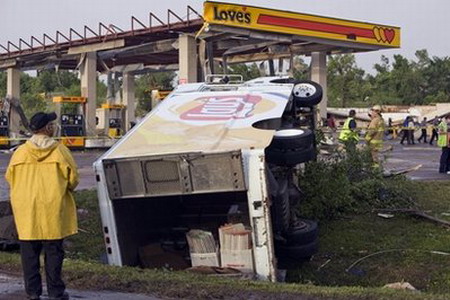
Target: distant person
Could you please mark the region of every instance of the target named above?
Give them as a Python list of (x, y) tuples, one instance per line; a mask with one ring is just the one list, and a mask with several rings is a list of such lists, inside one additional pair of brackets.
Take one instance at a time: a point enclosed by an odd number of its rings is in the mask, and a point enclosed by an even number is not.
[(427, 143), (427, 119), (425, 116), (420, 124), (421, 131), (421, 135), (418, 139), (419, 144), (420, 143), (422, 139), (424, 143)]
[(450, 173), (449, 163), (450, 155), (450, 150), (448, 140), (448, 132), (449, 128), (448, 124), (450, 121), (450, 115), (446, 115), (442, 120), (438, 126), (438, 132), (439, 136), (438, 138), (437, 145), (442, 148), (441, 156), (440, 158), (440, 162), (439, 173)]
[(411, 143), (411, 138), (409, 129), (409, 125), (411, 121), (411, 117), (409, 116), (407, 116), (404, 121), (402, 125), (402, 137), (400, 142), (403, 146), (405, 139), (407, 140), (407, 144), (410, 145)]
[(329, 127), (333, 132), (336, 131), (336, 122), (334, 116), (332, 114), (328, 114), (327, 117), (327, 127)]
[(383, 139), (385, 128), (384, 121), (381, 114), (381, 105), (376, 105), (372, 107), (372, 108), (369, 114), (371, 119), (365, 138), (365, 139), (370, 150), (374, 166), (379, 166), (379, 162), (378, 153), (382, 149), (383, 145)]
[(61, 277), (62, 265), (64, 257), (63, 238), (77, 233), (77, 219), (75, 202), (72, 193), (78, 183), (78, 173), (76, 164), (68, 148), (52, 138), (55, 131), (54, 121), (58, 116), (54, 113), (48, 113), (39, 112), (32, 117), (29, 126), (33, 133), (32, 137), (24, 144), (18, 147), (11, 159), (5, 176), (10, 186), (10, 197), (14, 218), (18, 233), (25, 288), (29, 299), (39, 299), (42, 294), (42, 284), (40, 270), (40, 253), (44, 251), (44, 259), (47, 290), (50, 299), (70, 299), (65, 290), (65, 285)]
[(394, 139), (394, 134), (393, 125), (392, 118), (388, 118), (388, 126), (387, 135), (389, 135), (393, 137)]
[(355, 120), (355, 117), (356, 113), (353, 109), (349, 111), (349, 116), (346, 120), (342, 128), (341, 132), (339, 136), (339, 141), (343, 143), (346, 146), (347, 150), (354, 150), (359, 140), (359, 134), (357, 130), (357, 124)]
[(414, 119), (411, 115), (408, 124), (408, 134), (412, 145), (413, 144), (414, 146), (415, 142), (414, 139), (414, 135), (416, 124), (414, 121)]
[(432, 133), (429, 144), (432, 145), (433, 145), (434, 140), (438, 141), (438, 132), (437, 128), (441, 121), (438, 117), (439, 116), (435, 116), (432, 123)]

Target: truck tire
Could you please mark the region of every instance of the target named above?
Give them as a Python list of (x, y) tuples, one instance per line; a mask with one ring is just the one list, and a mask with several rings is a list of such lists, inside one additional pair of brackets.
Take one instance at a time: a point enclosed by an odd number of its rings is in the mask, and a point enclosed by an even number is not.
[(296, 83), (293, 88), (292, 93), (296, 107), (311, 107), (315, 105), (319, 104), (322, 99), (323, 91), (321, 86), (317, 83), (312, 81), (307, 80), (303, 80)]
[(285, 245), (275, 244), (275, 253), (279, 261), (293, 260), (296, 261), (307, 260), (311, 258), (315, 254), (318, 252), (318, 239), (308, 244), (298, 245)]
[(308, 149), (290, 150), (284, 150), (272, 149), (266, 148), (265, 153), (266, 161), (269, 163), (281, 166), (294, 166), (298, 164), (307, 162), (316, 159), (316, 151), (312, 145)]
[(314, 135), (312, 131), (308, 129), (283, 129), (276, 131), (273, 137), (271, 144), (267, 148), (284, 150), (291, 149), (304, 149), (309, 147), (314, 144), (315, 140)]
[(311, 243), (318, 239), (318, 225), (316, 221), (303, 219), (296, 224), (296, 226), (292, 227), (287, 231), (285, 236), (287, 245), (303, 245)]

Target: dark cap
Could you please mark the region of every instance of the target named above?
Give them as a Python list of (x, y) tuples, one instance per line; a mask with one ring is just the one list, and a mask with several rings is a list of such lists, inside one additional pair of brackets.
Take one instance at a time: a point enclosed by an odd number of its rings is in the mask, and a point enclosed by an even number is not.
[(30, 129), (34, 131), (40, 130), (40, 129), (44, 127), (50, 122), (56, 120), (57, 116), (55, 112), (47, 113), (41, 112), (37, 112), (39, 113), (34, 114), (31, 119), (30, 122)]

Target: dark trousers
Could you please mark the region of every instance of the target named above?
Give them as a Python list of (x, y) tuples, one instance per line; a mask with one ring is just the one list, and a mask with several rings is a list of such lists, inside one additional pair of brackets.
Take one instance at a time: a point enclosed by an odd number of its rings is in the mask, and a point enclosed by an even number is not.
[(42, 284), (40, 272), (40, 255), (43, 249), (44, 255), (45, 272), (46, 278), (48, 295), (51, 297), (57, 298), (62, 296), (65, 290), (65, 285), (61, 277), (62, 265), (64, 257), (63, 240), (44, 240), (20, 241), (20, 248), (22, 265), (24, 277), (26, 293), (30, 296), (38, 296), (42, 295)]
[(436, 140), (437, 142), (438, 137), (438, 133), (436, 129), (433, 128), (432, 131), (432, 133), (429, 144), (432, 145), (434, 140)]
[(407, 144), (411, 144), (411, 141), (410, 130), (404, 129), (402, 131), (403, 135), (401, 140), (400, 143), (403, 144), (405, 139), (407, 140)]
[(411, 142), (411, 144), (415, 144), (414, 135), (414, 130), (408, 130), (409, 135)]
[(426, 129), (421, 129), (421, 135), (418, 139), (418, 143), (419, 142), (423, 139), (424, 143), (427, 143), (427, 134)]
[(439, 172), (441, 173), (445, 173), (448, 171), (450, 171), (449, 167), (450, 149), (449, 147), (442, 147), (442, 152), (441, 154)]

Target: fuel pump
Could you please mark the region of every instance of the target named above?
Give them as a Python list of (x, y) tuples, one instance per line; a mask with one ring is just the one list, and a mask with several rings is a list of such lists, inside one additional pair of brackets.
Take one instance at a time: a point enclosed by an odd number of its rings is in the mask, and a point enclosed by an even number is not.
[(120, 138), (125, 132), (125, 120), (126, 106), (122, 104), (110, 104), (106, 103), (102, 104), (102, 108), (105, 114), (107, 129), (107, 135), (112, 138)]
[(10, 145), (9, 140), (9, 120), (8, 116), (5, 112), (1, 111), (0, 114), (0, 148), (9, 148)]
[(57, 113), (59, 116), (59, 124), (60, 128), (59, 135), (63, 144), (70, 148), (84, 148), (85, 144), (86, 129), (85, 120), (85, 115), (86, 97), (53, 97), (53, 101), (56, 105)]

